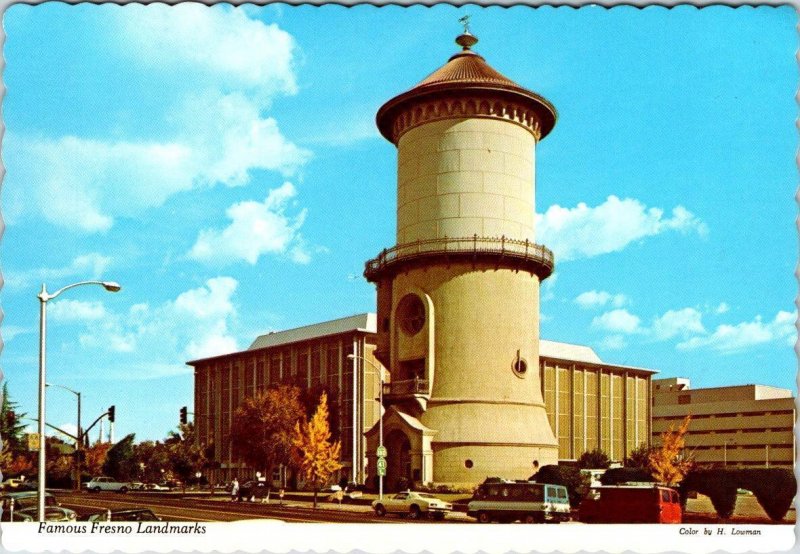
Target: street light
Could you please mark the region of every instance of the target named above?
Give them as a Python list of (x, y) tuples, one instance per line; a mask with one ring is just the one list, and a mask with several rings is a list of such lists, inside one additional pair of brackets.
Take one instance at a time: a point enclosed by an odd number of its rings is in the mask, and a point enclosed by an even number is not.
[(728, 443), (735, 444), (735, 441), (732, 439), (726, 439), (723, 444), (724, 465), (724, 467), (727, 467), (727, 447)]
[(45, 284), (42, 284), (41, 292), (37, 296), (40, 301), (40, 332), (39, 355), (39, 381), (38, 432), (40, 440), (38, 462), (38, 470), (39, 474), (37, 491), (38, 521), (45, 522), (45, 493), (46, 471), (45, 413), (46, 367), (46, 308), (47, 302), (55, 298), (68, 289), (84, 285), (100, 285), (110, 292), (117, 292), (122, 288), (116, 282), (104, 281), (83, 281), (68, 285), (52, 293), (47, 292)]
[(50, 383), (45, 383), (45, 387), (57, 387), (68, 391), (76, 395), (77, 399), (77, 422), (76, 465), (76, 487), (79, 492), (81, 488), (81, 452), (83, 444), (81, 421), (81, 393), (70, 388), (62, 385)]
[[(383, 395), (383, 387), (384, 383), (383, 374), (383, 366), (379, 367), (369, 360), (361, 356), (352, 353), (347, 355), (347, 359), (352, 360), (357, 358), (372, 366), (378, 372), (380, 381), (379, 394), (379, 403), (380, 407), (379, 416), (379, 449), (383, 451), (383, 425), (382, 421)], [(383, 475), (379, 475), (379, 499), (383, 500)]]

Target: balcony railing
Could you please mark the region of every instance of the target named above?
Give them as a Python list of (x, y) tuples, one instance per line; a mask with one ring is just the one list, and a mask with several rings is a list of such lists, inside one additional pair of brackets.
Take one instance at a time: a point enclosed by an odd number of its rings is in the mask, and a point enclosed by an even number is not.
[(383, 385), (383, 395), (399, 395), (422, 394), (429, 394), (429, 381), (426, 379), (413, 379), (409, 380), (393, 381)]
[(434, 258), (445, 261), (488, 261), (502, 267), (521, 268), (536, 274), (541, 280), (550, 275), (554, 268), (554, 257), (552, 251), (541, 245), (525, 240), (510, 239), (506, 237), (480, 237), (476, 235), (472, 237), (427, 239), (398, 245), (382, 251), (379, 256), (367, 262), (364, 273), (365, 277), (372, 282), (378, 279), (384, 274), (398, 270), (400, 266), (418, 260)]

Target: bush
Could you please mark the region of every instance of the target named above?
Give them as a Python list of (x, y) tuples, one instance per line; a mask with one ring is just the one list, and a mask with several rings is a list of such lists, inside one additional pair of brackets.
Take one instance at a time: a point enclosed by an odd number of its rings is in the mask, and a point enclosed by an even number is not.
[(741, 479), (739, 470), (720, 469), (692, 470), (680, 484), (681, 498), (684, 503), (690, 491), (696, 491), (709, 497), (719, 517), (723, 519), (729, 519), (733, 513), (736, 503), (738, 486)]
[(596, 448), (593, 450), (584, 452), (578, 459), (577, 462), (578, 467), (582, 469), (604, 469), (608, 468), (610, 464), (610, 460), (607, 454), (601, 448)]
[(601, 485), (616, 485), (621, 483), (634, 482), (655, 482), (649, 470), (641, 468), (631, 467), (624, 467), (622, 468), (615, 468), (609, 469), (600, 477)]
[(540, 468), (535, 477), (535, 482), (540, 483), (562, 485), (566, 487), (568, 492), (570, 504), (573, 508), (578, 506), (589, 490), (589, 481), (588, 476), (582, 475), (577, 467), (562, 466), (556, 465), (548, 465)]
[(797, 490), (796, 480), (791, 470), (782, 468), (753, 468), (740, 470), (739, 475), (738, 487), (753, 492), (761, 506), (773, 521), (780, 521), (784, 518), (790, 507)]

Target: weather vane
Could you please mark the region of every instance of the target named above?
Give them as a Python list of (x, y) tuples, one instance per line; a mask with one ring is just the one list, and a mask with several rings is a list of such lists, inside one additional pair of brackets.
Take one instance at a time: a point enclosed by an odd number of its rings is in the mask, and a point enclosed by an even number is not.
[(470, 34), (469, 25), (470, 19), (470, 15), (466, 14), (458, 20), (464, 27), (464, 33), (466, 34)]

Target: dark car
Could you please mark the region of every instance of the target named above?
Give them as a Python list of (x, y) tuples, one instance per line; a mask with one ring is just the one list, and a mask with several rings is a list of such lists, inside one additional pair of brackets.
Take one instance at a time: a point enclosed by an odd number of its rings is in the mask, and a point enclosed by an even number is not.
[(134, 508), (136, 509), (108, 510), (90, 515), (87, 520), (93, 522), (108, 521), (163, 521), (149, 509), (141, 508)]
[[(0, 505), (2, 505), (2, 517), (0, 521), (36, 521), (38, 518), (38, 497), (37, 492), (18, 491), (16, 492), (6, 493), (0, 496)], [(45, 521), (75, 521), (77, 517), (74, 511), (60, 506), (53, 495), (49, 493), (45, 493)]]
[(269, 492), (270, 488), (266, 481), (256, 481), (250, 480), (241, 485), (238, 494), (239, 501), (255, 499), (258, 500), (266, 498)]

